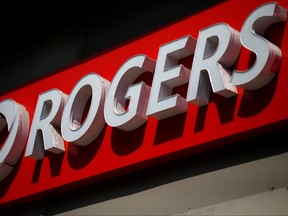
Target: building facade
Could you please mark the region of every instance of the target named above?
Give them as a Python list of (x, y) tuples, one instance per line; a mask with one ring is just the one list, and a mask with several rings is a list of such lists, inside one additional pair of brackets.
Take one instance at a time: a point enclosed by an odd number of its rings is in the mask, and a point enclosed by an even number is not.
[[(6, 151), (8, 132), (2, 119), (8, 119), (3, 102), (0, 108), (3, 125), (1, 136), (1, 156), (0, 207), (0, 215), (288, 215), (288, 184), (287, 163), (288, 139), (286, 135), (288, 114), (285, 98), (287, 89), (288, 46), (286, 21), (288, 5), (286, 1), (270, 2), (262, 0), (244, 2), (239, 0), (198, 2), (181, 0), (176, 2), (149, 2), (145, 1), (106, 3), (102, 5), (76, 5), (69, 9), (46, 4), (46, 11), (28, 9), (19, 11), (23, 19), (7, 22), (4, 26), (2, 57), (0, 66), (1, 74), (1, 101), (10, 98), (23, 105), (27, 110), (30, 119), (26, 134), (23, 138), (23, 150), (16, 155), (14, 149)], [(72, 111), (81, 111), (79, 122), (74, 123), (84, 125), (90, 118), (88, 105), (93, 104), (92, 90), (85, 87), (93, 85), (91, 79), (84, 80), (91, 73), (101, 75), (100, 83), (110, 82), (101, 89), (97, 88), (96, 92), (103, 91), (99, 97), (106, 102), (111, 97), (113, 103), (121, 86), (135, 85), (140, 78), (151, 88), (146, 97), (154, 95), (161, 98), (156, 102), (138, 103), (149, 108), (149, 103), (152, 110), (145, 121), (141, 118), (125, 119), (118, 123), (115, 119), (123, 113), (108, 113), (102, 126), (94, 125), (100, 134), (88, 131), (78, 139), (67, 141), (81, 126), (71, 132), (54, 119), (50, 121), (65, 139), (62, 151), (60, 146), (48, 147), (31, 135), (34, 130), (36, 135), (41, 127), (37, 125), (36, 108), (39, 104), (39, 123), (50, 115), (58, 98), (46, 95), (51, 89), (57, 89), (64, 93), (63, 117), (70, 100), (71, 106), (67, 119), (75, 117)], [(195, 82), (194, 70), (202, 60), (204, 65), (210, 63), (204, 59), (214, 58), (224, 46), (224, 51), (217, 61), (222, 67), (242, 71), (257, 67), (259, 62), (272, 62), (268, 69), (277, 75), (268, 81), (252, 82), (248, 84), (236, 84), (238, 93), (231, 97), (217, 90), (218, 82), (209, 68), (203, 68), (210, 77), (208, 87), (203, 74), (202, 81)], [(186, 100), (187, 107), (178, 106), (162, 111), (163, 105), (155, 108), (159, 101), (165, 100), (175, 93), (186, 99), (193, 89), (192, 82), (199, 85), (198, 89), (211, 90), (208, 101), (202, 106), (196, 105), (206, 100)], [(166, 80), (165, 73), (180, 64), (188, 68), (189, 76), (178, 82)], [(265, 60), (262, 54), (266, 51), (255, 47), (254, 54), (248, 53), (249, 46), (265, 41), (257, 35), (261, 35), (267, 40), (271, 55)], [(245, 41), (246, 33), (244, 27), (250, 23), (257, 36), (251, 36), (252, 43)], [(134, 103), (122, 105), (127, 114)], [(48, 96), (46, 102), (40, 103), (39, 95)], [(198, 61), (196, 56), (202, 50), (204, 58)], [(86, 98), (80, 107), (74, 101), (81, 103), (81, 98)], [(102, 103), (104, 115), (108, 108)], [(86, 143), (94, 135), (95, 141)], [(119, 77), (119, 86), (113, 85)], [(160, 76), (161, 61), (164, 68)], [(274, 45), (282, 51), (279, 55)], [(4, 167), (12, 167), (9, 173)], [(46, 135), (43, 131), (41, 135), (44, 140)], [(37, 143), (42, 143), (42, 147), (37, 148)], [(142, 71), (155, 73), (146, 75)], [(231, 92), (228, 87), (222, 91)], [(115, 95), (109, 95), (115, 88)], [(28, 10), (33, 15), (27, 17)], [(157, 87), (155, 79), (161, 84)], [(138, 64), (139, 59), (144, 61)]]

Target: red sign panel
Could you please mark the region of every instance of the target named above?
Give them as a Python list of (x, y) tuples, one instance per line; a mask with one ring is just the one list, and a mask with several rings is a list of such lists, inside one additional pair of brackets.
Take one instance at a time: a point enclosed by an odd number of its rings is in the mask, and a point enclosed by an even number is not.
[[(288, 120), (288, 102), (286, 98), (288, 91), (288, 40), (288, 29), (286, 23), (288, 2), (284, 0), (272, 3), (262, 0), (244, 2), (237, 0), (232, 0), (221, 3), (136, 40), (61, 71), (0, 96), (0, 101), (11, 100), (0, 105), (0, 111), (6, 119), (8, 126), (2, 128), (0, 158), (4, 158), (0, 163), (2, 180), (0, 182), (0, 205), (16, 202), (34, 196), (41, 196), (89, 184), (156, 164), (227, 144), (287, 126)], [(36, 135), (45, 119), (49, 118), (55, 110), (55, 116), (48, 122), (59, 127), (52, 131), (60, 135), (54, 136), (54, 146), (41, 146), (37, 140), (50, 136), (44, 133)], [(10, 126), (16, 128), (14, 145), (24, 140), (25, 146), (19, 157), (13, 155), (14, 149), (6, 150), (10, 130)], [(22, 105), (15, 113), (21, 113), (25, 107), (30, 120), (20, 115), (13, 120), (9, 127), (9, 117), (14, 113), (7, 108), (16, 106), (12, 101)], [(95, 117), (91, 113), (95, 106), (99, 106)], [(90, 127), (84, 130), (84, 126), (91, 118)], [(133, 90), (126, 92), (129, 84), (133, 85)], [(127, 100), (120, 99), (121, 95), (127, 95)], [(28, 139), (34, 140), (28, 145)], [(138, 101), (132, 99), (139, 96)]]

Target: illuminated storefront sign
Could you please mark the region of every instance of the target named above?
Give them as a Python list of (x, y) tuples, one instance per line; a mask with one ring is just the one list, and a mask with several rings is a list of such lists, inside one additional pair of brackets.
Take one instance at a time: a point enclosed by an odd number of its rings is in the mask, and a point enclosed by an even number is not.
[[(6, 186), (11, 183), (11, 189), (4, 190), (0, 203), (3, 203), (61, 187), (66, 188), (73, 183), (85, 184), (123, 173), (161, 161), (170, 160), (177, 157), (188, 155), (203, 149), (215, 147), (237, 139), (251, 136), (251, 132), (260, 133), (271, 127), (286, 125), (288, 119), (287, 102), (283, 102), (283, 88), (288, 81), (287, 76), (280, 71), (287, 70), (287, 42), (278, 40), (286, 33), (283, 26), (277, 26), (275, 31), (282, 34), (270, 41), (266, 34), (278, 23), (286, 23), (288, 5), (272, 2), (252, 8), (254, 3), (248, 4), (242, 13), (247, 13), (246, 19), (231, 16), (231, 24), (221, 21), (199, 28), (197, 40), (189, 30), (194, 28), (191, 23), (204, 19), (200, 15), (186, 19), (167, 28), (100, 56), (0, 97), (0, 127), (3, 136), (8, 136), (4, 139), (0, 152), (0, 184)], [(271, 94), (273, 89), (274, 93), (270, 103), (261, 105), (258, 99), (247, 100), (247, 94)], [(237, 5), (239, 1), (231, 1), (205, 11), (203, 16), (213, 15), (233, 4)], [(172, 40), (166, 35), (170, 31), (179, 30), (179, 35)], [(145, 52), (143, 48), (150, 46), (154, 39), (159, 45)], [(253, 115), (246, 112), (256, 107), (262, 111)], [(132, 49), (140, 48), (143, 54), (133, 53)], [(250, 107), (243, 107), (245, 99), (250, 102)], [(22, 186), (27, 186), (21, 192), (16, 189)], [(123, 53), (131, 56), (122, 55), (122, 59), (117, 57)], [(233, 23), (238, 27), (239, 31), (233, 28)], [(214, 18), (221, 19), (221, 13)], [(99, 72), (92, 72), (98, 67)], [(247, 65), (241, 69), (242, 64)], [(216, 108), (210, 104), (216, 104)]]

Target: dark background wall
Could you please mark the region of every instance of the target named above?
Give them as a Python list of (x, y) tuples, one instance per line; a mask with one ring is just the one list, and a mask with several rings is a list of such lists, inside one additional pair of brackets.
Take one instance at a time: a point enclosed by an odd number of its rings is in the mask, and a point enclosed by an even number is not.
[(78, 2), (63, 6), (58, 3), (43, 2), (39, 3), (33, 3), (21, 2), (16, 4), (12, 3), (4, 3), (0, 17), (1, 21), (0, 48), (0, 94), (4, 92), (49, 74), (95, 54), (125, 42), (182, 18), (194, 12), (222, 1), (218, 0), (196, 1), (181, 0), (175, 1), (131, 1), (123, 0), (121, 1), (102, 1), (86, 4)]

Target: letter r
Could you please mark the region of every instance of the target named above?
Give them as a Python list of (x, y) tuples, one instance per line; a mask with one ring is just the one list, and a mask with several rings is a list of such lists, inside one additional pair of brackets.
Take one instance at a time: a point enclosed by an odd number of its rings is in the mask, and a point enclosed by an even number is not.
[(63, 138), (59, 133), (56, 128), (60, 128), (61, 120), (63, 109), (66, 103), (67, 95), (63, 93), (57, 89), (53, 89), (46, 92), (40, 94), (38, 100), (31, 127), (30, 133), (28, 139), (25, 157), (30, 157), (36, 159), (36, 160), (43, 159), (45, 150), (52, 152), (57, 154), (65, 151), (64, 146)]

